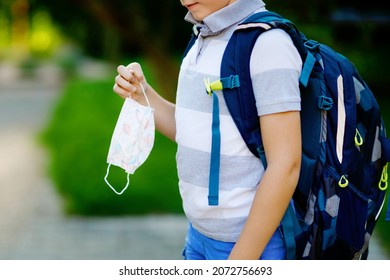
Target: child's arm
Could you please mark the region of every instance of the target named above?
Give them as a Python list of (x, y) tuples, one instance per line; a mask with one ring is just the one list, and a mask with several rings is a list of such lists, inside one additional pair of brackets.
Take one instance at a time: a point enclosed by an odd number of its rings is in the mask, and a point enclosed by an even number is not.
[(115, 83), (113, 88), (114, 92), (123, 98), (130, 97), (141, 104), (147, 107), (147, 103), (141, 88), (140, 84), (142, 84), (152, 108), (154, 108), (154, 117), (157, 130), (170, 139), (174, 141), (176, 133), (175, 114), (175, 105), (169, 102), (160, 96), (147, 82), (144, 76), (141, 66), (137, 63), (131, 63), (127, 67), (120, 65), (117, 70), (118, 74), (115, 79)]
[(301, 160), (301, 139), (300, 116), (298, 111), (273, 114), (260, 117), (262, 138), (267, 160), (267, 168), (257, 190), (247, 221), (241, 234), (228, 259), (258, 259), (272, 236), (279, 225), (294, 191), (298, 180)]

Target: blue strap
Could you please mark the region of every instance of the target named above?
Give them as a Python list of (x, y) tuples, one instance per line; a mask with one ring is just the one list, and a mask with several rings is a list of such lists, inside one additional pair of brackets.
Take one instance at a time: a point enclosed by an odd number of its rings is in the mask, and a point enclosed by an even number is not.
[(220, 128), (219, 109), (219, 105), (217, 93), (216, 95), (214, 91), (211, 91), (213, 98), (212, 126), (212, 133), (211, 156), (210, 161), (209, 184), (209, 191), (208, 202), (210, 206), (214, 206), (218, 205), (219, 199), (219, 184), (220, 162), (220, 151), (221, 141)]
[(390, 222), (390, 199), (388, 198), (387, 197), (388, 201), (387, 210), (386, 212), (385, 221)]
[(211, 83), (209, 79), (205, 79), (206, 92), (213, 97), (212, 125), (212, 133), (211, 156), (210, 161), (209, 184), (209, 192), (208, 201), (209, 205), (216, 206), (219, 202), (219, 184), (220, 162), (220, 152), (221, 140), (220, 129), (219, 108), (219, 104), (218, 97), (214, 90), (222, 90), (225, 88), (235, 88), (240, 86), (239, 77), (238, 75), (232, 75)]
[(268, 168), (267, 167), (266, 155), (265, 154), (264, 148), (261, 144), (261, 146), (257, 148), (257, 152), (258, 150), (259, 157), (263, 165), (264, 169)]
[(304, 64), (302, 68), (301, 75), (299, 80), (301, 84), (305, 87), (307, 86), (309, 79), (311, 73), (316, 61), (315, 57), (309, 52), (307, 52), (307, 55)]
[(231, 76), (219, 79), (222, 85), (222, 89), (232, 89), (240, 87), (240, 84), (239, 75), (231, 75)]
[(332, 108), (333, 104), (333, 102), (332, 98), (322, 95), (318, 97), (318, 99), (317, 104), (319, 109), (328, 111)]
[(287, 209), (282, 219), (282, 226), (285, 243), (286, 243), (287, 259), (290, 260), (296, 259), (296, 247), (295, 236), (299, 235), (302, 231), (293, 206), (293, 202), (292, 200), (289, 204)]

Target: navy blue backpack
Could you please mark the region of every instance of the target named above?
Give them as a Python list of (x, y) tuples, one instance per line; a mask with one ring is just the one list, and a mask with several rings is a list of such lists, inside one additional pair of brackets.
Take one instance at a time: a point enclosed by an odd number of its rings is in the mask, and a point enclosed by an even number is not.
[[(354, 66), (349, 60), (326, 45), (307, 39), (292, 22), (273, 12), (262, 12), (255, 14), (239, 25), (229, 41), (222, 60), (220, 81), (207, 84), (209, 95), (218, 90), (222, 90), (228, 109), (249, 149), (266, 165), (266, 158), (262, 144), (259, 120), (250, 75), (250, 58), (252, 49), (259, 35), (274, 28), (282, 29), (289, 34), (303, 61), (302, 73), (300, 79), (301, 100), (302, 154), (301, 170), (298, 184), (293, 197), (293, 202), (288, 208), (282, 221), (284, 235), (286, 242), (288, 259), (367, 259), (369, 241), (384, 205), (388, 181), (387, 165), (390, 160), (390, 139), (386, 137), (386, 132), (377, 102), (373, 94)], [(213, 123), (213, 146), (218, 147), (218, 118)], [(219, 159), (212, 153), (210, 179), (213, 165), (218, 167)], [(217, 195), (218, 190), (210, 180), (210, 194)], [(185, 53), (189, 50), (196, 39), (196, 34), (191, 40)], [(390, 202), (385, 219), (390, 221)]]

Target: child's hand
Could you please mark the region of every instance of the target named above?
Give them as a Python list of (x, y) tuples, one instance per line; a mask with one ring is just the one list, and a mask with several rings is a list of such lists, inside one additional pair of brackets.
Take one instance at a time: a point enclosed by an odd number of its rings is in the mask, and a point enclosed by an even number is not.
[(115, 83), (113, 89), (113, 91), (123, 98), (130, 97), (136, 101), (141, 103), (145, 100), (144, 95), (142, 91), (141, 84), (142, 82), (142, 86), (146, 91), (147, 85), (141, 66), (137, 63), (131, 63), (126, 67), (122, 65), (118, 66), (117, 70), (118, 74), (115, 78)]

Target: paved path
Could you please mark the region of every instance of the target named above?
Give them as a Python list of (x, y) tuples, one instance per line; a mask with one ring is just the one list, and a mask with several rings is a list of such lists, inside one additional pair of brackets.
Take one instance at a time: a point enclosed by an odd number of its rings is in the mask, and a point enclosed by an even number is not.
[[(59, 87), (45, 84), (27, 83), (15, 86), (11, 82), (0, 81), (0, 215), (0, 259), (93, 259), (182, 259), (181, 254), (186, 228), (186, 220), (181, 216), (153, 216), (110, 218), (96, 218), (74, 217), (65, 216), (62, 212), (61, 201), (45, 173), (47, 161), (47, 155), (44, 149), (37, 143), (36, 138), (37, 133), (46, 122), (53, 107), (59, 96)], [(374, 238), (370, 259), (388, 259), (378, 245)]]

